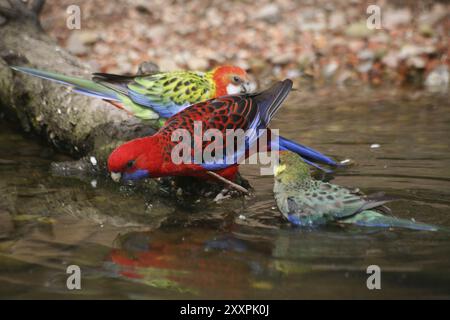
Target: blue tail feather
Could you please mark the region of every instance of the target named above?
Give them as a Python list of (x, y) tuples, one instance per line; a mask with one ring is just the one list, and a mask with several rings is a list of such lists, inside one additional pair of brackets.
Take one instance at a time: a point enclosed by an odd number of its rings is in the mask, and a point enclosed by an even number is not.
[[(279, 139), (279, 150), (286, 150), (294, 152), (300, 155), (308, 164), (313, 165), (312, 163), (319, 163), (335, 167), (341, 165), (334, 160), (313, 149), (297, 143), (293, 141), (280, 136)], [(324, 170), (315, 164), (314, 166), (320, 168), (318, 169)]]
[(304, 162), (311, 166), (312, 166), (326, 173), (332, 173), (333, 171), (329, 169), (324, 168), (321, 166), (311, 161), (307, 160), (304, 158), (302, 158)]

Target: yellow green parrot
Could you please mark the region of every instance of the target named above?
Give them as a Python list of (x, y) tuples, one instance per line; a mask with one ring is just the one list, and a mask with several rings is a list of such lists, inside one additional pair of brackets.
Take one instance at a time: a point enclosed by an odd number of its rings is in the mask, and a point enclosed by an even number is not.
[(381, 194), (376, 194), (365, 196), (357, 191), (353, 191), (341, 186), (312, 179), (309, 168), (301, 158), (295, 153), (285, 151), (280, 153), (279, 163), (274, 170), (275, 175), (274, 192), (277, 205), (284, 217), (294, 225), (306, 227), (312, 227), (329, 223), (339, 223), (370, 227), (399, 228), (433, 231), (444, 229), (439, 227), (386, 215), (382, 213), (390, 210), (383, 205), (391, 200)]
[(119, 106), (138, 118), (146, 120), (170, 117), (192, 104), (220, 96), (250, 92), (254, 90), (254, 84), (250, 81), (247, 72), (239, 67), (226, 65), (215, 68), (209, 72), (189, 71), (157, 72), (144, 75), (127, 76), (101, 73), (94, 73), (91, 80), (84, 79), (26, 67), (12, 66), (12, 69), (42, 78), (54, 81), (72, 87), (75, 92), (103, 99), (112, 102), (115, 106)]

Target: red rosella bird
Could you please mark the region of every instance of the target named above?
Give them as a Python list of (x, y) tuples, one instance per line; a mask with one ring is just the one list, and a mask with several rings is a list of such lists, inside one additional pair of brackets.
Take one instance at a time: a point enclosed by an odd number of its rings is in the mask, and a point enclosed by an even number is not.
[[(216, 68), (208, 72), (188, 71), (157, 72), (149, 74), (129, 76), (99, 73), (94, 73), (91, 81), (89, 80), (25, 67), (11, 66), (15, 70), (35, 76), (57, 82), (70, 87), (76, 92), (86, 95), (103, 99), (141, 119), (149, 119), (168, 118), (181, 111), (191, 104), (197, 103), (220, 96), (252, 92), (255, 86), (250, 80), (245, 70), (235, 66), (225, 65)], [(320, 163), (335, 167), (338, 163), (317, 151), (285, 138), (279, 137), (280, 149), (293, 151), (301, 156), (308, 164), (321, 168), (314, 163)]]
[[(211, 171), (228, 180), (234, 181), (238, 168), (237, 159), (241, 159), (251, 146), (255, 144), (262, 134), (261, 129), (266, 129), (271, 119), (291, 90), (292, 86), (292, 81), (288, 79), (274, 85), (270, 88), (260, 93), (232, 95), (220, 97), (190, 106), (167, 120), (164, 126), (155, 134), (151, 136), (132, 140), (116, 148), (108, 158), (108, 168), (113, 179), (117, 181), (121, 178), (125, 180), (134, 180), (149, 177), (176, 176), (192, 176), (209, 179), (208, 171)], [(250, 134), (243, 145), (236, 149), (233, 159), (223, 162), (217, 161), (197, 163), (181, 163), (175, 164), (172, 158), (172, 152), (178, 142), (171, 139), (175, 130), (184, 129), (195, 139), (196, 135), (194, 131), (195, 122), (200, 123), (204, 130), (217, 129), (225, 137), (230, 133), (229, 129), (255, 132), (255, 134)], [(204, 150), (208, 143), (203, 143), (199, 145)], [(223, 149), (225, 149), (228, 141), (224, 138)], [(191, 149), (191, 157), (196, 151)]]

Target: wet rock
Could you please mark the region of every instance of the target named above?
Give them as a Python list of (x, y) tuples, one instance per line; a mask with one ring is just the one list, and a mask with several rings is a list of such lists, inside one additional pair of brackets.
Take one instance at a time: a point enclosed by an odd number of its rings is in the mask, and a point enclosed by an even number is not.
[(257, 11), (254, 17), (257, 19), (263, 20), (269, 23), (274, 24), (280, 21), (281, 19), (281, 13), (279, 7), (275, 4), (267, 4)]
[(229, 193), (228, 195), (225, 189), (223, 190), (219, 193), (216, 196), (213, 200), (214, 202), (218, 203), (222, 203), (223, 201), (224, 200), (230, 198), (231, 196)]

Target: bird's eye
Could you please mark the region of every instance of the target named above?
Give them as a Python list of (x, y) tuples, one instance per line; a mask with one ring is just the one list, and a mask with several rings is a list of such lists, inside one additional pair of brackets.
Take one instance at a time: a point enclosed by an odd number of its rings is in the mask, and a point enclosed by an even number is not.
[(126, 168), (129, 169), (133, 167), (135, 163), (135, 161), (133, 160), (129, 160), (126, 164)]
[(240, 84), (242, 82), (241, 78), (237, 76), (233, 76), (232, 79), (232, 81), (236, 84)]

